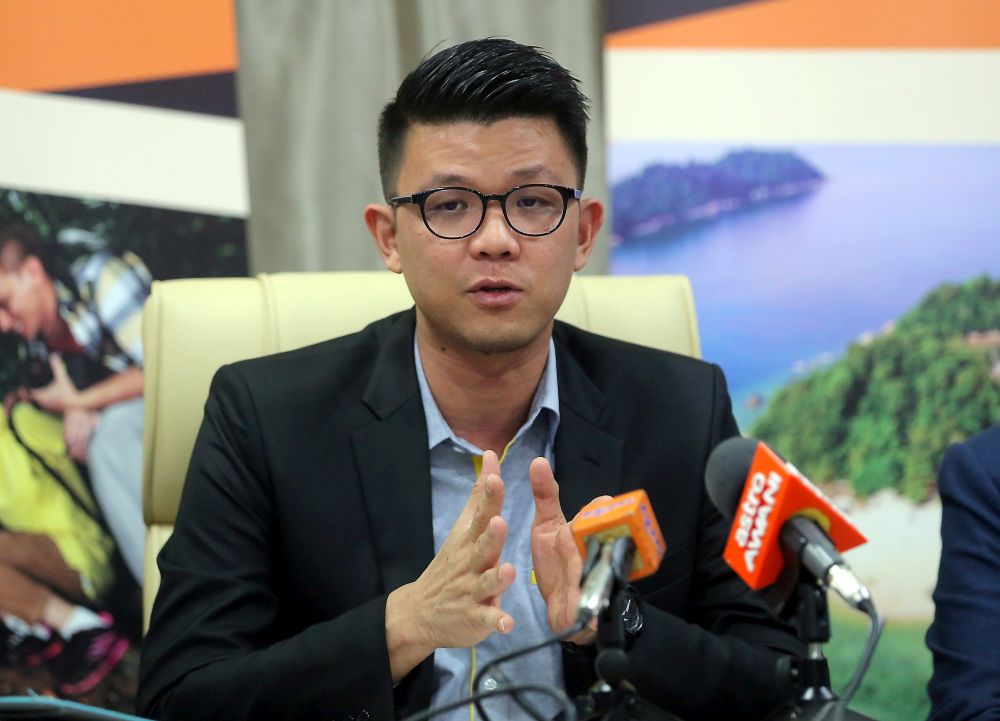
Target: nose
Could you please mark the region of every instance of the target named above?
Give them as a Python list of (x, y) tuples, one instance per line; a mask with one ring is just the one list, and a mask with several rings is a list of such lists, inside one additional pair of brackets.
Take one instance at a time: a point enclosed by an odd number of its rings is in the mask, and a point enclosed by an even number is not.
[(479, 258), (515, 258), (519, 256), (521, 247), (517, 234), (506, 221), (501, 205), (498, 201), (491, 200), (487, 205), (483, 221), (478, 230), (471, 236), (468, 244), (469, 252)]

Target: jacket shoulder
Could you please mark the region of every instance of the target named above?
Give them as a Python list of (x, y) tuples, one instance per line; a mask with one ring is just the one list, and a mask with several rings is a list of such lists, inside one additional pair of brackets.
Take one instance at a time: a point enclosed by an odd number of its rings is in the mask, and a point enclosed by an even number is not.
[(405, 321), (405, 311), (373, 322), (357, 332), (319, 342), (302, 347), (238, 361), (226, 366), (237, 374), (254, 377), (272, 374), (286, 376), (298, 370), (312, 366), (320, 366), (328, 369), (341, 363), (350, 363), (351, 359), (359, 355), (368, 356), (376, 354), (383, 344), (388, 333), (393, 331), (396, 324)]
[(559, 344), (571, 353), (586, 371), (599, 373), (604, 372), (641, 379), (652, 372), (708, 379), (716, 372), (718, 366), (694, 357), (612, 338), (581, 329), (566, 323), (557, 321), (554, 330), (554, 336)]
[(398, 345), (400, 336), (407, 334), (407, 322), (412, 328), (412, 314), (405, 311), (376, 321), (357, 332), (300, 348), (235, 362), (218, 369), (212, 386), (242, 387), (263, 407), (282, 406), (308, 408), (322, 405), (329, 409), (331, 404), (337, 404), (341, 398), (360, 398), (375, 368), (377, 360), (394, 336)]

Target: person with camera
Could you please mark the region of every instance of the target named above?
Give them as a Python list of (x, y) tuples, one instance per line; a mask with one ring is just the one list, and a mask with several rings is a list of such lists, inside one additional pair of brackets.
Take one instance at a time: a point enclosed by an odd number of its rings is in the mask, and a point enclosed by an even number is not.
[[(65, 274), (56, 269), (55, 256), (30, 225), (18, 224), (0, 230), (0, 331), (20, 335), (30, 353), (24, 359), (23, 386), (7, 396), (0, 432), (0, 613), (5, 630), (4, 660), (8, 665), (35, 665), (51, 661), (57, 666), (60, 694), (74, 697), (91, 689), (115, 666), (130, 645), (128, 639), (116, 632), (111, 615), (99, 612), (115, 580), (114, 561), (115, 540), (129, 571), (142, 581), (142, 523), (139, 486), (141, 461), (142, 399), (141, 309), (150, 288), (149, 273), (137, 258), (119, 258), (103, 251), (78, 258)], [(88, 464), (90, 485), (84, 480), (75, 462)]]

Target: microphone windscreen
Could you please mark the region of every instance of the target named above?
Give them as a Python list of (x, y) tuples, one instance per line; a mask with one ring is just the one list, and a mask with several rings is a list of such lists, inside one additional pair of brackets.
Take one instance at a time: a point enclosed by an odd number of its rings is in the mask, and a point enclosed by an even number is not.
[(705, 472), (706, 491), (711, 501), (725, 518), (730, 519), (734, 517), (742, 495), (744, 486), (760, 441), (753, 439), (737, 436), (725, 440), (716, 446), (709, 456)]
[(645, 490), (638, 489), (612, 498), (591, 503), (584, 507), (572, 522), (571, 529), (581, 556), (587, 559), (587, 542), (592, 537), (602, 542), (626, 536), (631, 538), (635, 544), (636, 551), (633, 557), (633, 563), (628, 580), (636, 580), (650, 575), (656, 571), (666, 551), (666, 544)]

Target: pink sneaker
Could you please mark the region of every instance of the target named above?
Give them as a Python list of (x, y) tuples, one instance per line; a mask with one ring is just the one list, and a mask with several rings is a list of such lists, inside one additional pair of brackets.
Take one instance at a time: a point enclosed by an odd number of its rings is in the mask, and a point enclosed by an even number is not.
[(60, 637), (54, 632), (47, 641), (32, 635), (24, 635), (16, 634), (5, 629), (1, 656), (0, 666), (11, 667), (36, 667), (57, 657), (62, 651), (64, 646)]
[(98, 685), (116, 666), (130, 647), (129, 639), (115, 632), (111, 615), (103, 612), (100, 617), (109, 625), (80, 631), (67, 640), (60, 661), (60, 675), (62, 682), (58, 687), (59, 693), (64, 696), (73, 697), (86, 693)]

